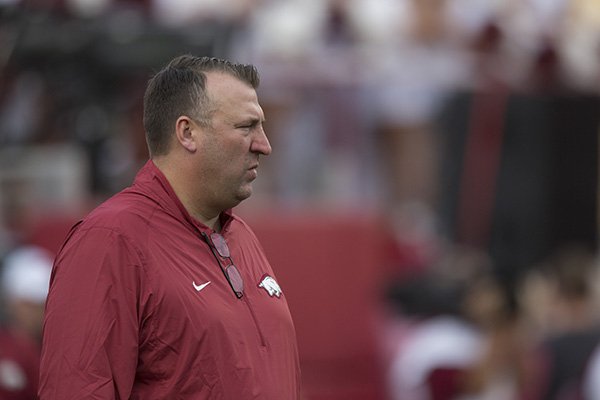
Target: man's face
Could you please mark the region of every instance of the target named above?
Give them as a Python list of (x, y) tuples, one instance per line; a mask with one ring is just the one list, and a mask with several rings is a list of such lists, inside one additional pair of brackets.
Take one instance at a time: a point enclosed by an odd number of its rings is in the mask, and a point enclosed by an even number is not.
[(250, 86), (228, 74), (213, 72), (207, 74), (207, 90), (213, 112), (210, 127), (200, 128), (201, 132), (200, 148), (197, 156), (204, 190), (210, 191), (206, 194), (210, 207), (222, 210), (233, 207), (252, 195), (252, 183), (256, 178), (260, 155), (267, 155), (271, 153), (271, 147), (263, 129), (264, 113), (258, 102), (256, 91)]

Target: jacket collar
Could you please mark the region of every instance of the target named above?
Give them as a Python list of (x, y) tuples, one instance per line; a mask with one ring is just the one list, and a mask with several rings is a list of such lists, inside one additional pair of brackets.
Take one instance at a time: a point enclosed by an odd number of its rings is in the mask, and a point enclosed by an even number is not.
[[(132, 189), (136, 190), (155, 201), (167, 212), (190, 227), (202, 233), (211, 233), (212, 229), (207, 226), (189, 214), (189, 213), (175, 193), (172, 187), (165, 176), (154, 163), (152, 160), (148, 160), (144, 166), (139, 170), (135, 178)], [(223, 233), (227, 230), (233, 217), (232, 210), (229, 209), (222, 212), (220, 216)]]

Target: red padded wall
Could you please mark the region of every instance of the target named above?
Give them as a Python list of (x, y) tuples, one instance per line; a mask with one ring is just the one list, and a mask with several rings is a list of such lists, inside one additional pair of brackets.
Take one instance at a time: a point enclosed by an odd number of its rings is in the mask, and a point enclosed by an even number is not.
[(309, 400), (375, 400), (384, 398), (382, 384), (384, 377), (378, 352), (376, 315), (380, 288), (386, 259), (387, 238), (376, 217), (349, 215), (292, 215), (268, 213), (243, 216), (251, 225), (262, 243), (287, 298), (295, 323), (299, 344), (305, 396)]

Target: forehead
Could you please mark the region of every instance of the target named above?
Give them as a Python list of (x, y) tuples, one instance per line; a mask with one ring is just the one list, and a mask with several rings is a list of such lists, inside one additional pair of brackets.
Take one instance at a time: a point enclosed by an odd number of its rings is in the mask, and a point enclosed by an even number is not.
[(252, 86), (245, 82), (240, 80), (235, 77), (223, 72), (210, 72), (206, 74), (207, 79), (206, 84), (208, 96), (216, 107), (216, 112), (221, 111), (227, 113), (233, 112), (258, 114), (262, 119), (262, 110), (259, 105), (258, 98), (255, 90)]

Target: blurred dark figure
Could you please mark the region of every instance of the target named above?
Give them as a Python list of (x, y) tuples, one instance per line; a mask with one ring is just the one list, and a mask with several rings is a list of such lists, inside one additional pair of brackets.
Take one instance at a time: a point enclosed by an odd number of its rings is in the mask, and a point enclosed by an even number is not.
[(13, 250), (3, 259), (2, 280), (2, 290), (5, 314), (4, 322), (0, 330), (0, 400), (32, 400), (37, 399), (37, 392), (43, 311), (48, 289), (52, 263), (52, 256), (43, 249), (32, 246), (23, 246)]
[(591, 250), (577, 246), (570, 246), (562, 249), (549, 260), (544, 271), (548, 286), (549, 309), (547, 335), (542, 348), (546, 364), (545, 387), (541, 400), (575, 400), (588, 399), (583, 395), (582, 380), (588, 367), (591, 356), (600, 342), (600, 320), (598, 316), (598, 305), (595, 290), (597, 283), (597, 259)]
[(411, 321), (409, 329), (390, 365), (390, 396), (395, 400), (525, 400), (534, 399), (539, 387), (534, 343), (524, 322), (516, 298), (516, 288), (500, 279), (485, 256), (476, 251), (461, 248), (452, 251), (442, 262), (423, 274), (407, 281), (389, 292), (388, 297), (401, 313), (401, 317)]
[(474, 361), (480, 351), (482, 337), (476, 327), (464, 318), (457, 310), (459, 292), (452, 285), (434, 280), (428, 273), (408, 281), (393, 290), (393, 302), (400, 302), (400, 307), (406, 326), (403, 336), (396, 352), (392, 357), (389, 367), (389, 385), (390, 397), (395, 400), (429, 400), (440, 399), (439, 394), (443, 392), (444, 398), (451, 399), (463, 392), (463, 383), (465, 372)]
[[(540, 390), (540, 358), (537, 352), (537, 339), (532, 330), (520, 300), (520, 289), (519, 276), (515, 282), (499, 274), (491, 274), (487, 276), (481, 276), (471, 282), (463, 304), (466, 316), (479, 328), (483, 338), (483, 345), (477, 359), (465, 372), (462, 383), (463, 392), (469, 400), (532, 400), (538, 398)], [(438, 397), (437, 399), (455, 399), (452, 397)]]

